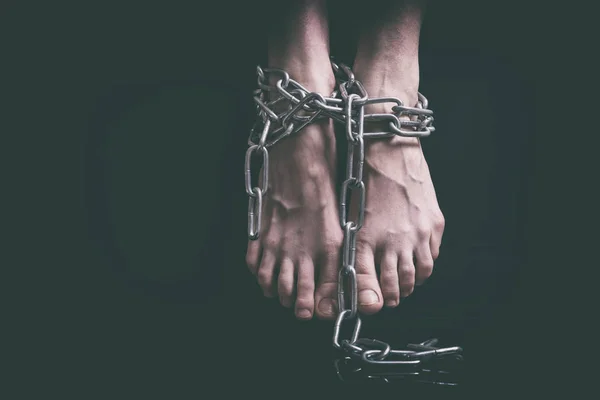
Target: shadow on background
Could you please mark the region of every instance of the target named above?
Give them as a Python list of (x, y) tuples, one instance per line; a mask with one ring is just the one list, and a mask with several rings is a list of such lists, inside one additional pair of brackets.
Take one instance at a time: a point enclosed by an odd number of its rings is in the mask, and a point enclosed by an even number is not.
[[(232, 111), (231, 98), (217, 87), (195, 82), (179, 82), (170, 84), (131, 84), (113, 88), (98, 105), (87, 150), (86, 198), (92, 237), (109, 257), (116, 279), (123, 280), (129, 288), (178, 302), (205, 301), (221, 293), (219, 250), (226, 236), (224, 228), (229, 225), (229, 214), (220, 211), (228, 199), (222, 171), (228, 168), (227, 144), (231, 139), (231, 122), (227, 113)], [(208, 260), (215, 260), (215, 265), (198, 268)]]

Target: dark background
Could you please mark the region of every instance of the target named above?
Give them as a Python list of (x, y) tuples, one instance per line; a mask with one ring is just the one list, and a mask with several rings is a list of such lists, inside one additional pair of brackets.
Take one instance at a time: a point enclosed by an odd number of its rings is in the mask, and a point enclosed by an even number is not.
[[(18, 117), (22, 130), (30, 126), (43, 135), (29, 151), (40, 162), (22, 170), (41, 177), (47, 231), (40, 228), (41, 251), (21, 251), (23, 265), (49, 265), (31, 287), (38, 295), (33, 302), (41, 313), (44, 340), (35, 341), (59, 352), (66, 367), (54, 366), (51, 371), (78, 382), (95, 382), (104, 387), (127, 384), (135, 388), (168, 381), (195, 391), (205, 382), (271, 382), (323, 384), (336, 382), (331, 365), (331, 322), (297, 323), (289, 311), (264, 297), (244, 265), (247, 199), (243, 187), (242, 162), (253, 111), (250, 93), (255, 85), (255, 65), (265, 63), (264, 24), (273, 17), (262, 3), (197, 4), (56, 4), (37, 7), (37, 11), (11, 9), (32, 28), (14, 31), (17, 54), (26, 61), (19, 72), (42, 81), (34, 92), (24, 84), (12, 100), (27, 106)], [(533, 29), (537, 8), (514, 1), (488, 2), (462, 0), (432, 2), (426, 14), (421, 45), (421, 88), (436, 113), (436, 135), (422, 141), (447, 224), (441, 255), (431, 279), (398, 308), (365, 320), (364, 334), (395, 343), (438, 336), (444, 343), (463, 345), (472, 382), (498, 382), (506, 386), (531, 375), (543, 362), (526, 341), (540, 333), (542, 318), (559, 307), (547, 307), (535, 291), (543, 279), (536, 273), (556, 262), (556, 254), (548, 256), (547, 206), (541, 200), (549, 178), (542, 173), (540, 132), (547, 133), (542, 115), (546, 93), (539, 83), (548, 71), (537, 60), (544, 48), (539, 29)], [(332, 53), (351, 63), (351, 38), (356, 35), (360, 7), (332, 3)], [(527, 347), (528, 363), (516, 362), (514, 356)], [(17, 235), (28, 236), (32, 230), (22, 226)], [(49, 297), (61, 299), (59, 305), (49, 307)]]

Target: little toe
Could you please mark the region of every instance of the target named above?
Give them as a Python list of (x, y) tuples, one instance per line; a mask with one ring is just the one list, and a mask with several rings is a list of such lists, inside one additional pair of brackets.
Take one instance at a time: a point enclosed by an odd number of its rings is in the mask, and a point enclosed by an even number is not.
[(298, 319), (306, 320), (311, 319), (314, 311), (315, 284), (314, 263), (312, 259), (301, 259), (297, 266), (297, 293), (295, 305), (295, 314)]
[(372, 247), (368, 244), (362, 244), (357, 243), (356, 262), (355, 268), (356, 268), (358, 292), (358, 301), (359, 311), (365, 314), (373, 314), (381, 310), (383, 303), (383, 298), (377, 278)]
[(434, 261), (431, 253), (431, 249), (428, 242), (418, 245), (415, 251), (416, 266), (415, 273), (416, 271), (415, 283), (417, 286), (421, 285), (431, 276), (433, 269), (434, 265)]
[(250, 240), (248, 244), (246, 256), (246, 263), (248, 267), (252, 274), (256, 275), (259, 267), (261, 247), (259, 241), (255, 240)]
[(434, 231), (431, 236), (429, 243), (429, 245), (432, 257), (434, 261), (438, 259), (440, 252), (441, 243), (442, 235), (439, 231)]

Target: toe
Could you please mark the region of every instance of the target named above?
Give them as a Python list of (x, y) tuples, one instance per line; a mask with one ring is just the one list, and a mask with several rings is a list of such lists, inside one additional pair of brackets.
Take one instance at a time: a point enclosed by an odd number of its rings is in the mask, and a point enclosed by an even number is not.
[(295, 313), (298, 319), (311, 319), (314, 311), (315, 282), (314, 263), (312, 259), (302, 259), (297, 266), (297, 293), (295, 307)]
[(430, 249), (432, 257), (434, 261), (439, 257), (440, 250), (445, 223), (443, 215), (439, 215), (435, 223), (434, 228), (431, 235), (430, 242)]
[(431, 237), (429, 245), (431, 254), (434, 261), (439, 257), (441, 244), (441, 234), (434, 232)]
[(424, 283), (430, 276), (432, 274), (434, 263), (429, 244), (429, 241), (420, 245), (415, 249), (416, 269), (416, 273), (415, 284), (420, 285)]
[(292, 296), (294, 281), (294, 265), (292, 261), (288, 258), (283, 258), (281, 262), (279, 273), (278, 282), (278, 291), (280, 302), (283, 306), (289, 308), (292, 304)]
[(374, 262), (374, 255), (371, 245), (357, 243), (356, 262), (355, 269), (356, 267), (358, 290), (358, 299), (359, 311), (365, 314), (372, 314), (377, 312), (383, 307), (383, 299), (377, 278)]
[(256, 275), (258, 270), (260, 258), (260, 242), (255, 240), (251, 240), (248, 244), (246, 256), (246, 263), (251, 272)]
[(315, 312), (318, 318), (325, 319), (333, 319), (337, 312), (337, 280), (339, 256), (338, 250), (325, 253), (320, 257), (319, 262), (320, 269), (319, 274), (319, 279), (315, 295)]
[(384, 252), (384, 253), (380, 261), (380, 284), (385, 306), (394, 307), (399, 304), (400, 295), (398, 271), (397, 264), (398, 266), (398, 256), (392, 252)]
[(414, 290), (415, 278), (415, 269), (413, 261), (413, 256), (412, 252), (407, 251), (400, 254), (398, 264), (398, 269), (399, 283), (400, 293), (401, 297), (406, 297), (410, 295)]
[(274, 288), (274, 271), (276, 258), (274, 253), (270, 251), (264, 251), (264, 253), (259, 267), (257, 276), (258, 282), (262, 289), (265, 296), (268, 297), (274, 297), (275, 293)]

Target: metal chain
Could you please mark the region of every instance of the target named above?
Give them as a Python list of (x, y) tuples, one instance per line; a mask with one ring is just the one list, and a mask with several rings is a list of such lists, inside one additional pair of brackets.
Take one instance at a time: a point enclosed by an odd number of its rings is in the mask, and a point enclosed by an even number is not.
[[(269, 148), (285, 138), (298, 133), (307, 125), (318, 119), (329, 118), (344, 125), (347, 142), (347, 159), (345, 179), (342, 185), (339, 204), (339, 220), (343, 232), (342, 263), (338, 273), (338, 314), (334, 325), (333, 346), (344, 353), (347, 358), (360, 362), (364, 366), (376, 366), (401, 370), (400, 374), (422, 370), (427, 361), (461, 353), (461, 347), (434, 348), (436, 339), (409, 346), (407, 350), (395, 350), (387, 343), (373, 339), (360, 338), (361, 320), (358, 312), (357, 295), (357, 282), (355, 266), (357, 234), (364, 224), (366, 193), (363, 174), (366, 140), (396, 136), (413, 137), (427, 137), (435, 130), (433, 126), (433, 113), (428, 107), (428, 100), (419, 92), (416, 107), (407, 106), (397, 97), (369, 98), (368, 93), (349, 67), (343, 64), (337, 64), (332, 60), (331, 65), (336, 79), (337, 89), (327, 97), (315, 92), (310, 92), (281, 69), (264, 69), (257, 67), (258, 89), (253, 92), (258, 117), (250, 133), (245, 161), (245, 188), (249, 197), (248, 214), (248, 236), (251, 241), (260, 237), (262, 201), (268, 189), (269, 165)], [(252, 156), (257, 153), (262, 154), (262, 175), (257, 186), (252, 185)], [(364, 106), (377, 103), (395, 103), (389, 114), (365, 114)], [(388, 122), (389, 130), (365, 132), (365, 122)], [(345, 321), (354, 321), (353, 332), (349, 339), (339, 339)], [(357, 211), (354, 219), (349, 219), (349, 201), (351, 197), (357, 202)]]
[[(448, 386), (457, 386), (462, 378), (462, 371), (460, 367), (462, 359), (461, 355), (448, 356), (430, 361), (417, 370), (413, 368), (398, 368), (392, 369), (375, 365), (363, 363), (359, 360), (350, 356), (343, 354), (342, 356), (334, 359), (333, 364), (335, 372), (339, 380), (349, 383), (391, 383), (399, 381), (420, 384), (428, 384)], [(418, 350), (433, 350), (435, 345), (436, 339), (432, 339), (418, 344), (409, 344), (406, 348)], [(367, 343), (363, 339), (359, 339), (357, 343)]]

